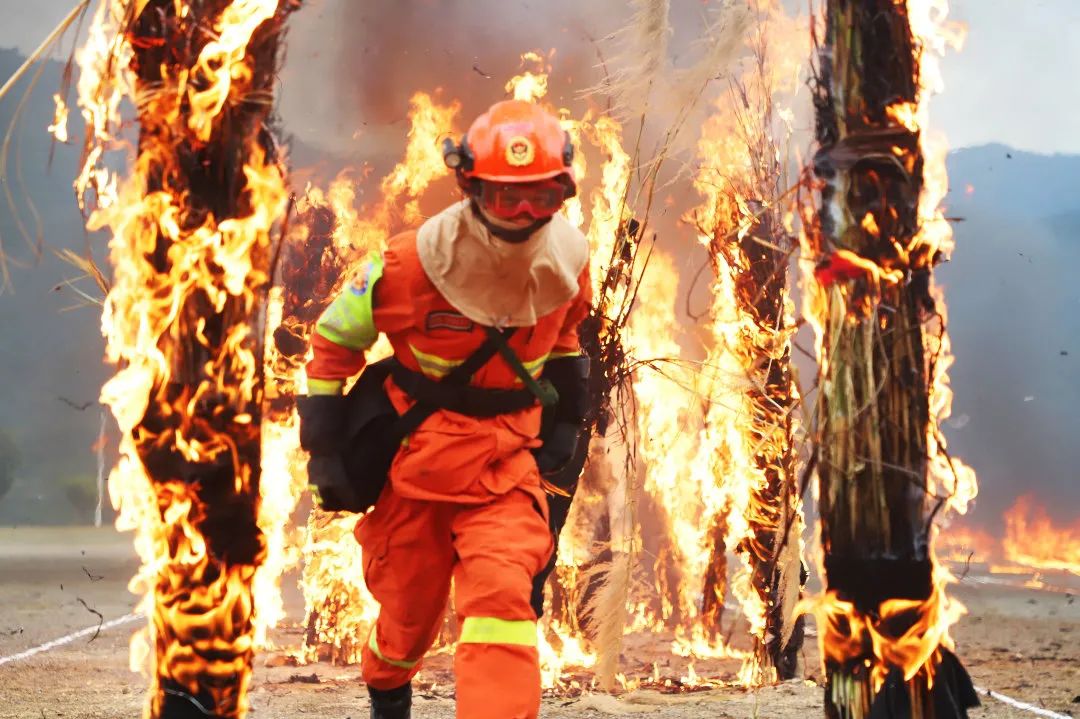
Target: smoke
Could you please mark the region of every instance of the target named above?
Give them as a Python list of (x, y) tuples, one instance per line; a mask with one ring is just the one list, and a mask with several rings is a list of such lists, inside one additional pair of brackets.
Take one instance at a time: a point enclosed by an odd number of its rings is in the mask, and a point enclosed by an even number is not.
[(1080, 380), (1077, 339), (1080, 335), (1080, 292), (1074, 278), (1080, 255), (1080, 202), (1065, 178), (1078, 176), (1080, 159), (1067, 156), (1039, 156), (998, 146), (960, 150), (950, 157), (950, 216), (965, 218), (954, 225), (957, 242), (952, 261), (940, 269), (940, 281), (945, 285), (956, 363), (951, 372), (955, 394), (953, 420), (946, 425), (950, 451), (968, 461), (978, 473), (981, 488), (971, 523), (1000, 530), (1002, 515), (1018, 496), (1032, 491), (1056, 521), (1067, 522), (1076, 516), (1080, 493), (1075, 436), (1080, 410), (1075, 389)]
[(600, 81), (603, 74), (600, 40), (626, 20), (626, 3), (615, 0), (545, 0), (541, 2), (486, 0), (400, 0), (390, 3), (362, 3), (343, 0), (327, 0), (298, 14), (290, 33), (290, 48), (282, 83), (282, 115), (286, 126), (303, 141), (342, 153), (391, 154), (402, 146), (409, 98), (418, 90), (432, 92), (442, 88), (443, 96), (461, 100), (464, 118), (473, 117), (495, 101), (505, 98), (504, 81), (520, 71), (520, 55), (534, 50), (548, 58), (553, 70), (549, 100), (556, 105), (574, 106), (581, 102), (576, 91)]
[[(361, 203), (372, 186), (401, 157), (407, 131), (409, 99), (416, 91), (433, 92), (439, 102), (460, 101), (459, 132), (491, 103), (506, 97), (505, 80), (522, 71), (521, 54), (537, 50), (550, 68), (548, 101), (579, 118), (589, 109), (619, 116), (624, 122), (623, 146), (647, 163), (662, 147), (666, 156), (649, 222), (661, 249), (673, 257), (681, 278), (676, 312), (683, 325), (709, 305), (709, 274), (700, 272), (707, 259), (693, 229), (680, 219), (701, 200), (689, 182), (697, 173), (696, 143), (719, 98), (730, 104), (733, 82), (751, 59), (746, 40), (760, 30), (743, 0), (696, 2), (661, 0), (549, 0), (542, 2), (483, 0), (405, 0), (391, 4), (324, 0), (294, 17), (281, 85), (281, 111), (286, 129), (304, 144), (336, 156), (336, 166), (316, 168), (314, 175), (323, 183), (343, 168), (369, 166), (371, 182), (361, 189)], [(799, 0), (756, 0), (758, 7), (772, 10), (767, 26), (770, 61), (783, 78), (785, 97), (800, 88), (798, 66), (805, 68), (809, 58), (809, 30)], [(793, 159), (809, 146), (813, 108), (804, 89), (795, 101)], [(421, 207), (427, 214), (457, 196), (455, 184), (445, 179), (431, 187)], [(321, 155), (293, 145), (294, 165), (309, 172)], [(596, 172), (602, 158), (584, 146), (591, 174)], [(681, 122), (681, 132), (672, 139), (669, 131)], [(302, 184), (309, 174), (293, 174)]]
[[(589, 0), (506, 1), (492, 0), (407, 0), (391, 3), (365, 3), (325, 0), (297, 15), (290, 31), (289, 53), (282, 76), (280, 108), (286, 130), (294, 135), (294, 166), (310, 170), (329, 151), (339, 160), (335, 166), (318, 168), (313, 174), (322, 182), (346, 167), (370, 167), (372, 179), (380, 177), (401, 157), (408, 125), (409, 98), (417, 91), (433, 93), (438, 102), (459, 101), (462, 108), (457, 130), (463, 132), (471, 120), (494, 102), (506, 98), (505, 81), (523, 70), (521, 53), (537, 51), (551, 71), (546, 101), (578, 118), (590, 110), (627, 118), (623, 146), (640, 148), (640, 159), (646, 163), (665, 143), (668, 157), (659, 184), (663, 191), (663, 207), (655, 209), (650, 226), (659, 233), (660, 247), (675, 256), (681, 272), (692, 275), (705, 260), (692, 231), (678, 220), (699, 199), (688, 181), (694, 173), (694, 148), (714, 99), (729, 91), (748, 27), (744, 0), (692, 3), (661, 0)], [(457, 193), (451, 181), (433, 185), (422, 209), (432, 211)], [(673, 143), (668, 131), (679, 121), (683, 129)], [(648, 120), (639, 137), (639, 118), (647, 107)], [(595, 172), (601, 157), (589, 156), (590, 172)]]
[[(700, 42), (722, 1), (650, 0), (403, 0), (376, 3), (351, 0), (313, 0), (293, 19), (280, 90), (283, 125), (310, 158), (335, 158), (328, 175), (345, 166), (372, 165), (374, 179), (400, 157), (406, 141), (408, 100), (419, 89), (462, 102), (459, 130), (491, 103), (505, 97), (504, 81), (521, 71), (520, 53), (539, 50), (551, 67), (549, 101), (579, 115), (591, 104), (608, 111), (606, 100), (582, 96), (582, 91), (620, 77), (660, 77), (659, 86), (696, 66), (706, 49)], [(993, 523), (1016, 496), (1019, 484), (1036, 481), (1049, 500), (1075, 507), (1076, 450), (1065, 435), (1076, 423), (1075, 393), (1061, 390), (1075, 386), (1077, 349), (1059, 325), (1078, 301), (1061, 275), (1074, 265), (1075, 251), (1063, 245), (1041, 247), (1029, 267), (1030, 252), (1052, 233), (1042, 230), (1033, 238), (1030, 221), (1077, 208), (1070, 198), (1050, 194), (1072, 186), (1063, 175), (1047, 181), (1012, 164), (972, 177), (953, 167), (953, 187), (973, 182), (978, 191), (965, 207), (954, 192), (952, 213), (970, 218), (958, 227), (956, 260), (939, 273), (947, 286), (957, 363), (953, 371), (957, 418), (946, 428), (952, 451), (975, 466), (983, 480), (977, 515), (979, 523)], [(708, 306), (708, 273), (691, 282), (703, 259), (689, 228), (677, 222), (683, 209), (699, 201), (687, 184), (677, 183), (660, 194), (651, 226), (660, 232), (659, 246), (674, 256), (683, 279), (676, 307), (681, 319)], [(692, 145), (715, 99), (730, 89), (725, 78), (713, 76), (670, 165), (671, 171), (693, 172)], [(809, 95), (793, 66), (783, 70), (799, 93), (794, 104), (792, 159), (807, 159), (813, 122)], [(773, 22), (769, 30), (771, 48), (778, 52), (798, 42), (799, 63), (810, 61), (806, 22)], [(1032, 215), (1005, 227), (993, 217), (1004, 199), (1021, 197)], [(650, 123), (661, 129), (674, 109), (654, 97), (650, 102)], [(431, 190), (432, 201), (449, 200), (455, 188), (447, 181)], [(638, 11), (642, 32), (610, 39), (615, 32), (628, 26)], [(1055, 277), (1033, 276), (1021, 283), (1018, 273), (1043, 266)], [(783, 0), (790, 15), (805, 11), (803, 0)], [(932, 109), (963, 90), (953, 84)], [(649, 37), (655, 31), (655, 48), (642, 41), (636, 56), (633, 43)], [(628, 146), (633, 144), (634, 123), (627, 123)], [(627, 105), (643, 101), (632, 93), (623, 97)], [(814, 377), (810, 367), (803, 367), (803, 379)], [(666, 23), (657, 8), (668, 6)], [(694, 288), (688, 308), (685, 297)]]
[[(645, 84), (655, 84), (651, 113), (659, 132), (672, 119), (690, 91), (706, 87), (712, 97), (727, 89), (726, 76), (748, 27), (743, 0), (671, 3), (667, 0), (512, 0), (402, 0), (380, 3), (321, 0), (297, 14), (290, 29), (289, 54), (282, 73), (280, 108), (286, 129), (302, 142), (345, 156), (368, 159), (392, 156), (402, 147), (409, 99), (416, 90), (461, 100), (463, 124), (506, 95), (504, 81), (521, 71), (521, 53), (536, 50), (552, 67), (547, 101), (578, 115), (592, 103), (603, 103), (605, 112), (618, 102), (623, 108), (642, 106), (647, 87), (630, 88), (636, 78), (649, 77)], [(585, 91), (620, 81), (623, 87), (610, 100)], [(691, 127), (700, 126), (709, 105), (704, 100)], [(690, 132), (683, 149), (691, 147), (694, 132)]]

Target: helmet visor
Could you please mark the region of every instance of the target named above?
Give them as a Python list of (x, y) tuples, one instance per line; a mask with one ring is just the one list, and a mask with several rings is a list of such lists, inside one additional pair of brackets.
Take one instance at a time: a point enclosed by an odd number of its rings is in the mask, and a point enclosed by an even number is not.
[(485, 181), (481, 183), (480, 202), (489, 213), (501, 219), (510, 220), (525, 217), (540, 219), (551, 216), (560, 209), (566, 196), (566, 186), (556, 178), (537, 182), (523, 183), (512, 183)]

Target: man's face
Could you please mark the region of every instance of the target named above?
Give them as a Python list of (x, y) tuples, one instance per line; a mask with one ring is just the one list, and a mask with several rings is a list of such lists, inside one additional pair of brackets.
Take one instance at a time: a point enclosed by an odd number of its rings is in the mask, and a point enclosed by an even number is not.
[(495, 225), (508, 229), (524, 229), (538, 220), (550, 217), (561, 208), (566, 196), (565, 186), (557, 178), (535, 182), (523, 183), (514, 183), (483, 181), (478, 199), (478, 203), (485, 216)]
[(523, 230), (537, 221), (529, 215), (524, 215), (510, 219), (504, 219), (493, 215), (481, 204), (476, 205), (488, 222), (497, 227), (511, 231)]

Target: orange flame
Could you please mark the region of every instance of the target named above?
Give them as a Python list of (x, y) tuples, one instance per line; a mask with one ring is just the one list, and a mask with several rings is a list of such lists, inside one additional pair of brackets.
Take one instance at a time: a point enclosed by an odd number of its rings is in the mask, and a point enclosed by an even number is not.
[(1023, 496), (1005, 513), (1006, 533), (1002, 543), (1006, 557), (1011, 561), (1041, 569), (1065, 571), (1080, 576), (1080, 519), (1067, 526), (1055, 526), (1043, 507), (1036, 504), (1032, 496)]
[(974, 561), (985, 562), (992, 560), (997, 554), (997, 540), (985, 531), (963, 525), (953, 524), (938, 534), (935, 546), (939, 558), (949, 561), (960, 562)]
[[(299, 450), (297, 419), (294, 414), (264, 427), (264, 471), (260, 525), (268, 537), (267, 558), (256, 576), (259, 603), (256, 611), (258, 644), (267, 647), (267, 632), (284, 617), (280, 586), (282, 574), (306, 559), (302, 587), (309, 614), (317, 624), (304, 654), (309, 660), (317, 657), (319, 644), (331, 648), (336, 659), (347, 662), (358, 660), (358, 651), (348, 649), (376, 612), (374, 603), (364, 587), (353, 543), (339, 540), (347, 535), (356, 519), (350, 515), (327, 516), (316, 511), (308, 523), (306, 539), (290, 527), (290, 518), (306, 486), (303, 455)], [(439, 105), (426, 93), (416, 93), (411, 99), (409, 140), (405, 157), (380, 184), (381, 200), (362, 212), (356, 208), (357, 185), (347, 174), (336, 178), (325, 193), (318, 188), (309, 188), (299, 203), (302, 212), (312, 207), (329, 207), (335, 216), (333, 245), (346, 265), (383, 246), (398, 222), (415, 223), (419, 218), (418, 199), (429, 184), (447, 172), (438, 149), (438, 140), (452, 132), (459, 104)], [(289, 365), (286, 376), (274, 378), (295, 391), (305, 392), (306, 380), (300, 366)], [(270, 339), (281, 324), (281, 294), (279, 290), (272, 296), (266, 336)], [(272, 377), (277, 359), (272, 352), (267, 357), (267, 376)], [(327, 607), (325, 603), (342, 596), (352, 596), (352, 602)], [(374, 359), (389, 354), (384, 343), (373, 349)], [(338, 287), (349, 278), (348, 266), (337, 280)]]
[(524, 53), (521, 57), (521, 63), (523, 67), (532, 67), (525, 70), (521, 74), (510, 79), (506, 84), (505, 88), (506, 92), (512, 95), (513, 99), (531, 102), (537, 102), (546, 96), (547, 92), (550, 67), (546, 65), (545, 60), (538, 52), (533, 51)]
[(67, 125), (69, 113), (69, 109), (63, 97), (58, 94), (54, 95), (55, 110), (54, 119), (52, 124), (48, 126), (48, 132), (54, 136), (58, 142), (66, 143), (69, 138)]
[(855, 657), (865, 656), (868, 641), (876, 661), (870, 665), (871, 687), (875, 693), (880, 690), (891, 668), (899, 668), (904, 674), (905, 681), (910, 681), (921, 672), (933, 667), (939, 648), (955, 649), (948, 631), (966, 612), (963, 605), (946, 597), (945, 586), (952, 576), (939, 566), (935, 577), (933, 594), (926, 600), (891, 599), (884, 601), (874, 615), (863, 615), (852, 603), (841, 600), (833, 592), (801, 601), (798, 610), (812, 612), (816, 617), (824, 660), (841, 666)]
[[(784, 593), (793, 592), (790, 607), (794, 606), (799, 586), (770, 589), (759, 573), (763, 556), (791, 543), (783, 557), (797, 560), (801, 549), (801, 506), (782, 488), (794, 486), (794, 424), (789, 414), (798, 397), (790, 373), (790, 345), (795, 326), (794, 309), (784, 281), (788, 249), (776, 243), (784, 243), (782, 147), (788, 134), (784, 127), (790, 114), (781, 104), (792, 101), (807, 40), (804, 26), (774, 3), (766, 0), (754, 4), (760, 26), (746, 42), (755, 59), (739, 75), (731, 92), (716, 101), (697, 147), (699, 168), (693, 184), (704, 202), (685, 219), (697, 228), (699, 241), (708, 249), (713, 271), (712, 305), (707, 325), (712, 343), (700, 373), (700, 392), (710, 403), (692, 472), (706, 477), (713, 487), (699, 486), (711, 517), (722, 517), (725, 547), (742, 561), (729, 586), (749, 625), (756, 651), (746, 656), (738, 681), (753, 686), (776, 679), (763, 649), (768, 631), (782, 632), (781, 627), (769, 627), (767, 615), (782, 605)], [(757, 33), (768, 33), (769, 43), (763, 43)], [(771, 367), (781, 372), (770, 378)]]

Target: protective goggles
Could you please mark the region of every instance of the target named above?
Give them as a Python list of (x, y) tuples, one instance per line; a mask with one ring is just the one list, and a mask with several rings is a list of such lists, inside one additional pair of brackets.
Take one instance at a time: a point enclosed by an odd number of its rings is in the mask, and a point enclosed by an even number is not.
[(556, 178), (537, 182), (523, 183), (511, 183), (484, 181), (480, 183), (479, 201), (487, 211), (498, 218), (510, 220), (525, 214), (537, 219), (549, 217), (559, 210), (567, 195), (567, 187)]

